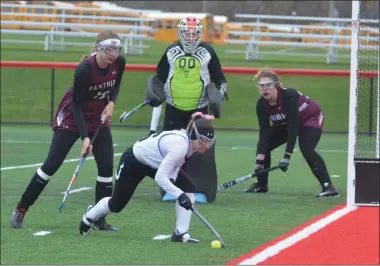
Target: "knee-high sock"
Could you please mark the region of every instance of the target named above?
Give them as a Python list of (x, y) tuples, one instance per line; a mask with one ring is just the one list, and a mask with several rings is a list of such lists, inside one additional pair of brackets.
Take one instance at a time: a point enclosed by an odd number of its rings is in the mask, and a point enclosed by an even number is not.
[(151, 131), (156, 131), (158, 126), (160, 117), (162, 110), (162, 105), (153, 108), (151, 121), (150, 128)]
[(44, 189), (48, 183), (51, 177), (44, 173), (41, 169), (42, 168), (38, 168), (22, 196), (20, 201), (17, 206), (18, 209), (23, 208), (27, 210), (30, 206), (32, 206)]
[(328, 184), (332, 184), (332, 182), (325, 163), (322, 157), (317, 153), (316, 153), (314, 162), (310, 164), (311, 169), (313, 173), (318, 180), (321, 185), (321, 186), (325, 186), (326, 182)]
[(93, 222), (95, 222), (99, 220), (100, 218), (104, 217), (110, 213), (111, 213), (110, 209), (109, 208), (108, 203), (111, 197), (106, 197), (102, 199), (93, 207), (86, 213), (84, 215), (82, 220), (87, 224), (89, 225)]
[(311, 149), (305, 149), (305, 147), (302, 151), (304, 157), (315, 177), (316, 177), (319, 182), (321, 186), (323, 186), (327, 183), (332, 184), (328, 170), (324, 160), (323, 159), (315, 150)]
[(110, 177), (104, 177), (98, 176), (97, 179), (95, 191), (95, 203), (98, 203), (101, 199), (105, 197), (109, 197), (112, 195), (113, 185), (113, 180), (112, 176)]
[[(192, 211), (191, 210), (187, 210), (179, 205), (178, 200), (176, 202), (176, 227), (177, 233), (181, 234), (189, 231), (190, 224), (192, 213)], [(193, 193), (187, 193), (185, 194), (189, 197), (193, 204), (194, 204), (195, 200), (195, 194)]]

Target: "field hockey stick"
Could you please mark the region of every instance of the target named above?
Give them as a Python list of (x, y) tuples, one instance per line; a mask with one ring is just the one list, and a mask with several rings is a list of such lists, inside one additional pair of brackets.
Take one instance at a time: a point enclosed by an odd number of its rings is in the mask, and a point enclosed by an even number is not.
[(193, 207), (191, 210), (205, 225), (216, 237), (218, 241), (220, 241), (222, 248), (225, 248), (225, 244), (222, 238), (221, 237), (209, 222)]
[(249, 179), (256, 177), (259, 174), (266, 173), (264, 172), (269, 172), (275, 170), (279, 168), (279, 166), (277, 165), (263, 170), (258, 173), (255, 173), (244, 176), (241, 177), (224, 183), (217, 186), (217, 191), (223, 191), (223, 190), (240, 183), (244, 182)]
[(62, 201), (59, 207), (59, 212), (61, 212), (63, 208), (68, 195), (69, 195), (70, 190), (72, 185), (75, 181), (82, 166), (85, 160), (89, 153), (90, 144), (91, 145), (92, 145), (97, 136), (100, 129), (100, 125), (99, 125), (92, 138), (89, 146), (86, 150), (82, 155), (80, 159), (80, 161), (75, 171), (67, 189), (64, 194), (63, 200)]
[(120, 121), (121, 123), (125, 121), (134, 113), (143, 107), (151, 102), (151, 101), (152, 100), (148, 99), (142, 103), (138, 105), (130, 111), (125, 111), (120, 117)]

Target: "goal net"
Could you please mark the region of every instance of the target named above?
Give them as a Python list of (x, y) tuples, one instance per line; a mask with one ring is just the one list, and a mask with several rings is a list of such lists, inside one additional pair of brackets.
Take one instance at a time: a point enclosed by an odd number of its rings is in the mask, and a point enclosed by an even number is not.
[(379, 181), (380, 177), (379, 148), (379, 130), (380, 126), (379, 118), (380, 98), (379, 87), (379, 1), (352, 1), (352, 24), (351, 47), (350, 102), (348, 162), (348, 185), (347, 202), (351, 205), (379, 205)]

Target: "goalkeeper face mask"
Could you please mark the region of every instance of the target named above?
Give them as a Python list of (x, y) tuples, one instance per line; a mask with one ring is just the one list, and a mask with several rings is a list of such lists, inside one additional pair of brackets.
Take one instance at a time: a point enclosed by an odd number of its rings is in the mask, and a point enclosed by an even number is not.
[(177, 27), (177, 34), (185, 52), (191, 54), (193, 54), (196, 50), (196, 49), (200, 42), (203, 34), (203, 27), (199, 19), (198, 19), (194, 17), (186, 17), (185, 19), (181, 20)]

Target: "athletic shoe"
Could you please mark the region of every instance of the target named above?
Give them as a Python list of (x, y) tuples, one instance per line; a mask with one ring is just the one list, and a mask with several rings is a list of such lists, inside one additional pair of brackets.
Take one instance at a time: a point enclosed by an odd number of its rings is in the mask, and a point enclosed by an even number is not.
[(104, 217), (100, 219), (97, 222), (93, 223), (92, 228), (95, 230), (112, 231), (116, 231), (120, 230), (116, 228), (111, 226), (111, 225), (106, 222)]
[(18, 208), (14, 209), (14, 210), (10, 221), (13, 228), (22, 228), (23, 220), (26, 213), (26, 209), (25, 208), (21, 208), (19, 209)]
[(88, 235), (90, 232), (90, 230), (94, 222), (90, 219), (86, 217), (86, 213), (94, 206), (90, 205), (89, 205), (86, 210), (86, 211), (83, 216), (80, 222), (79, 229), (79, 233), (82, 235)]
[(187, 232), (180, 234), (179, 234), (177, 230), (176, 230), (173, 234), (171, 238), (172, 243), (173, 242), (190, 243), (200, 243), (200, 241), (191, 237)]
[(341, 194), (337, 191), (333, 185), (329, 183), (325, 183), (322, 188), (322, 191), (314, 196), (317, 197), (339, 197), (340, 195)]
[(266, 186), (260, 185), (257, 183), (253, 183), (249, 188), (244, 190), (245, 192), (250, 193), (267, 193), (268, 191), (268, 187)]

